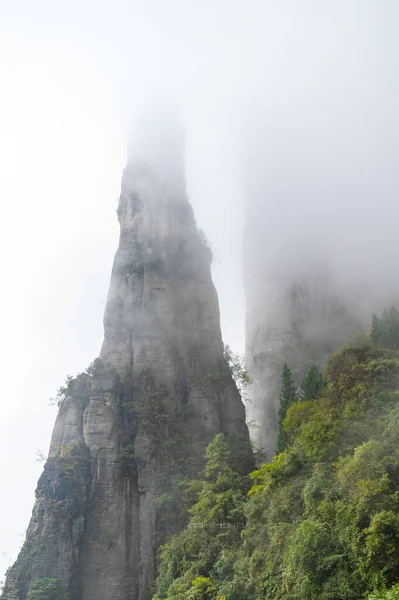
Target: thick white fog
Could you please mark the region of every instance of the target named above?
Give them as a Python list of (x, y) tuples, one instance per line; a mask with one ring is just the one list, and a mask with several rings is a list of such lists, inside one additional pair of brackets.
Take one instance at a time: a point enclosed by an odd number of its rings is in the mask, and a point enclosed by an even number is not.
[[(358, 4), (349, 2), (344, 6), (337, 2), (327, 10), (324, 4), (303, 3), (291, 38), (290, 49), (282, 53), (279, 76), (274, 70), (273, 84), (267, 94), (264, 82), (259, 85), (256, 100), (245, 127), (242, 159), (247, 217), (244, 244), (244, 273), (247, 297), (247, 358), (253, 385), (248, 413), (253, 436), (271, 457), (276, 449), (280, 376), (283, 363), (289, 362), (298, 383), (310, 361), (325, 362), (331, 352), (339, 348), (353, 332), (370, 326), (372, 313), (399, 301), (399, 281), (397, 277), (399, 202), (399, 114), (397, 108), (399, 85), (399, 51), (392, 24), (397, 16), (399, 7), (387, 2)], [(314, 346), (320, 347), (315, 357)]]
[(251, 225), (250, 269), (257, 264), (279, 277), (297, 273), (305, 264), (322, 270), (327, 262), (342, 284), (371, 282), (372, 292), (396, 286), (398, 203), (398, 130), (399, 52), (396, 31), (399, 13), (397, 0), (207, 0), (200, 2), (181, 0), (69, 0), (3, 0), (0, 6), (0, 158), (2, 313), (0, 460), (2, 491), (0, 502), (0, 571), (4, 571), (15, 557), (30, 516), (36, 481), (43, 465), (36, 462), (36, 449), (46, 452), (55, 413), (47, 403), (67, 375), (83, 370), (99, 352), (102, 336), (102, 315), (118, 233), (116, 206), (133, 123), (144, 108), (162, 96), (175, 103), (185, 125), (187, 186), (200, 225), (209, 237), (215, 256), (213, 271), (219, 295), (224, 338), (234, 349), (243, 350), (245, 303), (241, 269), (242, 234), (246, 203)]

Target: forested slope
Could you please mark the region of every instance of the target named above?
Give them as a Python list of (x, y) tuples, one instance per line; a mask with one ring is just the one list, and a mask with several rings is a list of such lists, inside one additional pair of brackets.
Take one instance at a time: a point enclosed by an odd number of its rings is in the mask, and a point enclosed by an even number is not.
[[(313, 371), (298, 391), (288, 388), (291, 394), (281, 415), (280, 442), (285, 449), (270, 462), (263, 464), (247, 479), (237, 474), (231, 466), (228, 447), (221, 434), (207, 448), (207, 465), (201, 480), (183, 484), (190, 524), (164, 547), (160, 556), (156, 596), (162, 599), (227, 600), (335, 600), (373, 598), (399, 598), (395, 586), (399, 579), (399, 313), (393, 308), (379, 317), (374, 317), (372, 333), (332, 356), (326, 369), (324, 381)], [(290, 369), (287, 365), (283, 379), (286, 385)], [(282, 386), (282, 400), (287, 387)]]

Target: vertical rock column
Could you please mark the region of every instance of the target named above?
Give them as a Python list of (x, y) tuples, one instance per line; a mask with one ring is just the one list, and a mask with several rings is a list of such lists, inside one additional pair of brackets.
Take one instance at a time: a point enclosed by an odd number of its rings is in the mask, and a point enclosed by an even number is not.
[[(103, 363), (117, 372), (125, 389), (125, 402), (146, 402), (142, 381), (150, 376), (153, 386), (167, 394), (177, 415), (190, 406), (193, 410), (187, 424), (190, 429), (191, 451), (199, 456), (207, 442), (218, 432), (247, 439), (244, 408), (231, 377), (220, 379), (224, 366), (218, 302), (210, 271), (211, 253), (198, 233), (192, 208), (188, 202), (185, 189), (183, 135), (177, 124), (160, 122), (154, 132), (154, 123), (142, 125), (123, 176), (118, 212), (121, 230), (119, 247), (115, 259), (104, 321), (105, 337), (101, 353)], [(154, 441), (139, 421), (134, 441), (137, 471), (141, 575), (140, 588), (142, 596), (153, 578), (155, 524), (156, 518), (155, 501), (161, 490), (160, 482), (164, 467), (154, 449)], [(209, 385), (209, 373), (220, 377), (217, 385)]]
[[(124, 172), (118, 211), (120, 239), (113, 267), (104, 321), (104, 343), (93, 373), (80, 376), (69, 385), (66, 399), (62, 402), (55, 426), (49, 457), (37, 489), (37, 499), (25, 544), (7, 579), (2, 598), (9, 600), (24, 600), (35, 581), (44, 578), (56, 579), (68, 589), (71, 600), (145, 600), (155, 573), (155, 554), (159, 538), (156, 501), (161, 494), (174, 492), (177, 478), (197, 472), (205, 446), (215, 434), (222, 432), (241, 452), (241, 469), (246, 472), (252, 465), (244, 406), (224, 362), (217, 295), (210, 275), (211, 252), (199, 235), (185, 189), (183, 136), (179, 125), (164, 116), (141, 123)], [(175, 531), (177, 524), (172, 521), (162, 535)]]

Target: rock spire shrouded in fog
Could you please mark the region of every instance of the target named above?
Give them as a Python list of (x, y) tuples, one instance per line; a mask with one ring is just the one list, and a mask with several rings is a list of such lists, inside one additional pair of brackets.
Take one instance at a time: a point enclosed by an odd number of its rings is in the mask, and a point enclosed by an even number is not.
[(154, 555), (157, 547), (175, 528), (173, 508), (157, 505), (157, 497), (176, 492), (176, 481), (183, 476), (197, 471), (205, 446), (214, 435), (221, 432), (243, 450), (242, 469), (251, 466), (244, 408), (234, 383), (226, 372), (220, 328), (218, 300), (210, 272), (211, 252), (199, 234), (185, 188), (183, 135), (181, 126), (161, 119), (145, 119), (140, 122), (123, 176), (118, 211), (120, 239), (113, 267), (104, 320), (104, 341), (100, 355), (88, 374), (82, 374), (69, 384), (60, 406), (53, 433), (49, 455), (36, 491), (36, 500), (25, 543), (16, 562), (9, 572), (2, 596), (3, 600), (24, 600), (32, 586), (46, 578), (68, 591), (71, 600), (140, 600), (146, 597), (154, 575)]
[[(375, 219), (376, 230), (369, 233), (369, 243), (360, 237), (370, 227), (361, 210), (356, 212), (356, 225), (353, 229), (341, 227), (338, 218), (346, 213), (330, 207), (329, 219), (322, 216), (327, 210), (325, 203), (313, 201), (313, 180), (302, 182), (301, 175), (272, 178), (277, 169), (270, 154), (265, 168), (252, 169), (249, 179), (254, 184), (248, 196), (244, 237), (244, 280), (246, 299), (246, 361), (251, 383), (247, 408), (247, 418), (252, 438), (259, 447), (266, 451), (269, 461), (277, 451), (281, 378), (284, 363), (288, 363), (298, 387), (312, 364), (324, 369), (331, 354), (340, 349), (354, 334), (370, 330), (372, 314), (396, 303), (399, 292), (392, 262), (395, 253), (385, 256), (374, 240), (385, 236), (384, 226)], [(305, 198), (311, 198), (313, 203), (306, 204)], [(377, 197), (371, 199), (374, 204), (378, 203)], [(387, 247), (391, 244), (387, 233)], [(276, 163), (280, 158), (276, 150)], [(387, 214), (393, 213), (387, 206)]]
[(352, 333), (362, 329), (362, 321), (354, 303), (339, 293), (328, 273), (328, 264), (304, 266), (298, 269), (295, 275), (288, 274), (283, 268), (278, 274), (279, 260), (277, 254), (271, 256), (276, 262), (276, 270), (272, 273), (260, 258), (253, 255), (253, 237), (246, 236), (245, 251), (245, 282), (247, 302), (246, 325), (246, 361), (251, 383), (247, 408), (247, 418), (252, 438), (257, 446), (266, 452), (267, 460), (271, 461), (277, 450), (282, 366), (287, 362), (293, 373), (295, 382), (298, 386), (312, 364), (323, 367), (331, 354), (337, 350), (345, 343)]

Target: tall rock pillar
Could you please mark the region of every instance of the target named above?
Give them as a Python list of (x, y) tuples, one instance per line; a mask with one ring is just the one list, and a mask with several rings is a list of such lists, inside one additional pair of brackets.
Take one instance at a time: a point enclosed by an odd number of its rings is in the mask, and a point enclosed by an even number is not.
[(185, 189), (183, 133), (177, 122), (160, 118), (141, 122), (124, 172), (118, 211), (120, 239), (114, 263), (104, 320), (104, 341), (100, 355), (90, 371), (70, 383), (60, 407), (54, 430), (49, 457), (36, 492), (37, 498), (24, 547), (8, 575), (2, 600), (24, 600), (36, 581), (53, 578), (67, 589), (71, 600), (145, 600), (154, 577), (156, 547), (179, 526), (174, 520), (175, 507), (159, 509), (158, 497), (176, 492), (176, 480), (197, 471), (205, 446), (216, 433), (223, 432), (238, 452), (242, 470), (250, 469), (251, 463), (244, 406), (224, 362), (217, 295), (210, 275), (211, 254), (198, 232)]

